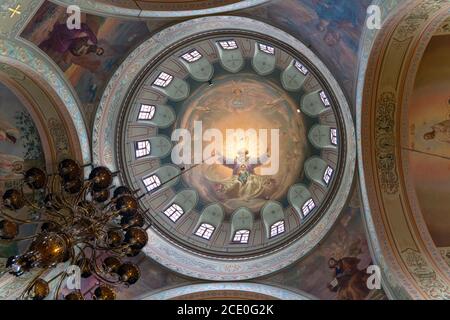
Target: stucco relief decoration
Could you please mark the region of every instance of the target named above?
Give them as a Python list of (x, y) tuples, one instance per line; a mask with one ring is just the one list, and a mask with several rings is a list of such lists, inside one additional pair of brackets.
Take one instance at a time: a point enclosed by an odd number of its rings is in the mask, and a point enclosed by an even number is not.
[(444, 283), (436, 277), (436, 272), (432, 270), (421, 254), (416, 250), (409, 248), (403, 251), (403, 255), (405, 258), (405, 260), (413, 274), (418, 280), (420, 286), (424, 290), (434, 299), (450, 299), (450, 288)]
[(69, 140), (68, 139), (64, 130), (61, 125), (61, 124), (57, 119), (53, 118), (52, 118), (48, 120), (48, 126), (51, 133), (51, 135), (54, 141), (57, 153), (59, 159), (63, 159), (68, 156), (70, 156)]
[(381, 186), (384, 192), (391, 194), (397, 193), (399, 184), (396, 169), (394, 149), (395, 145), (394, 138), (394, 130), (395, 100), (395, 94), (392, 92), (385, 92), (380, 96), (376, 113), (376, 148), (377, 166), (380, 173)]

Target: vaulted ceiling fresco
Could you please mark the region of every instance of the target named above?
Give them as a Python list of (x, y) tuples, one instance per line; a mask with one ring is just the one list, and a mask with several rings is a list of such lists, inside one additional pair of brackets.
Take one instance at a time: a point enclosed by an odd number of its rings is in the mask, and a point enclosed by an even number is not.
[[(106, 86), (116, 70), (132, 51), (157, 31), (180, 21), (168, 18), (147, 21), (104, 16), (93, 14), (93, 10), (82, 14), (82, 30), (60, 32), (68, 16), (65, 7), (50, 1), (43, 1), (21, 32), (20, 37), (30, 42), (56, 64), (75, 91), (80, 104), (86, 126), (90, 132), (94, 124), (94, 117)], [(339, 10), (332, 10), (337, 1), (290, 0), (288, 1), (270, 1), (264, 4), (229, 13), (236, 16), (243, 16), (266, 21), (288, 32), (308, 45), (323, 61), (331, 70), (344, 89), (347, 96), (351, 95), (355, 83), (355, 79), (358, 45), (366, 14), (365, 9), (370, 1), (358, 1), (357, 5), (351, 5), (346, 2), (340, 3)], [(323, 244), (319, 252), (275, 276), (260, 281), (285, 285), (289, 282), (291, 289), (309, 291), (321, 298), (334, 299), (364, 299), (369, 297), (369, 291), (355, 288), (343, 283), (332, 283), (337, 274), (338, 266), (348, 261), (353, 281), (360, 287), (367, 278), (363, 271), (370, 264), (371, 260), (362, 225), (357, 191), (350, 206), (344, 211), (335, 229)], [(170, 7), (182, 10), (188, 5), (202, 9), (205, 4), (211, 5), (211, 1), (190, 1), (173, 3), (150, 1), (133, 2), (127, 4), (147, 10), (165, 10)], [(258, 95), (258, 88), (251, 84), (246, 84), (238, 77), (234, 79), (224, 79), (223, 87), (213, 96), (221, 95), (220, 90), (227, 91), (227, 82), (237, 102), (240, 95), (245, 98), (252, 92)], [(169, 285), (156, 280), (154, 273), (143, 273), (144, 282), (150, 291)], [(312, 156), (306, 147), (301, 150), (289, 148), (288, 153)], [(311, 268), (316, 270), (315, 275), (306, 282), (302, 280)], [(273, 89), (274, 95), (270, 98), (277, 106), (280, 93)], [(294, 102), (286, 98), (288, 110), (290, 104), (294, 105), (293, 109), (287, 112), (298, 112)], [(88, 50), (82, 54), (79, 50), (85, 42), (89, 44)], [(135, 294), (128, 292), (122, 297), (136, 297), (141, 291), (137, 289)], [(231, 4), (236, 1), (217, 1), (217, 6)], [(124, 7), (126, 2), (114, 1), (114, 5)], [(261, 88), (261, 94), (270, 94), (269, 88)], [(307, 138), (303, 129), (293, 128), (301, 131), (297, 135)], [(262, 201), (272, 198), (272, 195), (262, 195)], [(191, 100), (191, 104), (202, 105), (199, 101)], [(199, 112), (199, 116), (207, 115), (207, 110)], [(295, 138), (296, 133), (285, 133)], [(260, 210), (261, 206), (256, 204), (256, 209)]]
[[(20, 14), (0, 16), (0, 63), (13, 66), (39, 89), (27, 95), (16, 81), (3, 85), (0, 77), (0, 194), (18, 181), (21, 170), (33, 166), (52, 168), (52, 163), (70, 155), (83, 164), (105, 165), (118, 172), (115, 183), (125, 183), (138, 194), (141, 208), (150, 215), (149, 242), (143, 253), (129, 260), (140, 265), (142, 278), (131, 290), (117, 289), (119, 299), (206, 299), (313, 298), (337, 300), (378, 300), (390, 298), (445, 298), (446, 287), (433, 296), (421, 276), (434, 273), (434, 281), (447, 278), (445, 271), (420, 270), (421, 248), (401, 252), (414, 279), (403, 287), (393, 280), (409, 278), (398, 270), (376, 237), (384, 232), (384, 225), (371, 210), (383, 202), (374, 196), (378, 183), (366, 184), (370, 179), (368, 162), (372, 140), (361, 138), (361, 132), (369, 132), (380, 118), (370, 119), (377, 105), (368, 96), (366, 74), (378, 71), (372, 64), (381, 36), (402, 23), (416, 23), (427, 14), (402, 19), (402, 12), (444, 10), (444, 0), (403, 1), (283, 0), (169, 0), (101, 0), (97, 1), (27, 0), (21, 5)], [(420, 62), (403, 127), (405, 172), (411, 184), (409, 195), (415, 199), (433, 242), (421, 247), (432, 246), (450, 260), (450, 219), (448, 215), (450, 106), (449, 19), (440, 21)], [(177, 165), (170, 157), (174, 144), (170, 137), (180, 128), (193, 133), (197, 122), (225, 133), (226, 129), (280, 129), (280, 172), (265, 177), (261, 172), (262, 163), (237, 167), (236, 163), (188, 166)], [(30, 278), (25, 277), (16, 282), (6, 273), (5, 259), (23, 249), (0, 242), (0, 299), (13, 298)], [(230, 148), (213, 152), (212, 156), (251, 159), (265, 152), (271, 157), (270, 144), (262, 152), (243, 140)], [(389, 27), (380, 31), (366, 29), (367, 7), (373, 3), (379, 4)], [(379, 265), (383, 268), (383, 289), (368, 289), (368, 266)], [(66, 25), (69, 4), (81, 6), (81, 29), (69, 30)], [(393, 156), (372, 169), (386, 180), (394, 177), (386, 174), (398, 159)], [(398, 38), (410, 40), (422, 31), (399, 27)], [(398, 145), (388, 138), (378, 141), (378, 147), (390, 150)], [(51, 122), (44, 109), (34, 114), (29, 112), (44, 104), (52, 109)], [(82, 279), (83, 288), (95, 288), (96, 278)], [(16, 3), (6, 0), (0, 7), (5, 12)], [(221, 280), (242, 282), (221, 285)], [(237, 231), (250, 231), (235, 238)], [(398, 235), (399, 247), (404, 238)]]

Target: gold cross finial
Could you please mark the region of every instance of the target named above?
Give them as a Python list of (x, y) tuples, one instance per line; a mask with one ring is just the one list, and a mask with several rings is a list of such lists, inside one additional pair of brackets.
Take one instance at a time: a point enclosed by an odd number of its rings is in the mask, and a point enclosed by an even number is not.
[(11, 13), (10, 18), (13, 18), (16, 14), (20, 15), (22, 13), (18, 10), (21, 8), (21, 5), (17, 5), (15, 9), (13, 8), (9, 8), (9, 10)]

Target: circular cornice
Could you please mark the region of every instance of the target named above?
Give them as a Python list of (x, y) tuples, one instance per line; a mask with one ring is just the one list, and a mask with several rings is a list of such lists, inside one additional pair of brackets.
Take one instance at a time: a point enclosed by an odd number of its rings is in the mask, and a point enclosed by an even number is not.
[(295, 38), (280, 30), (261, 22), (246, 18), (225, 16), (194, 19), (165, 29), (138, 47), (124, 62), (118, 69), (107, 86), (99, 106), (94, 125), (93, 146), (94, 163), (109, 166), (113, 171), (118, 168), (117, 157), (118, 129), (117, 124), (123, 106), (127, 103), (133, 87), (145, 73), (148, 65), (170, 46), (207, 31), (219, 33), (223, 30), (267, 34), (299, 53), (316, 68), (325, 80), (342, 112), (341, 119), (347, 149), (343, 151), (342, 173), (340, 185), (322, 218), (302, 237), (285, 244), (282, 248), (265, 255), (244, 259), (231, 260), (207, 257), (187, 250), (177, 245), (166, 238), (153, 227), (148, 230), (149, 242), (144, 251), (152, 258), (167, 267), (182, 274), (197, 278), (221, 281), (244, 280), (263, 276), (279, 270), (297, 261), (318, 245), (334, 224), (346, 202), (352, 185), (355, 167), (356, 145), (353, 124), (349, 107), (342, 91), (331, 73), (315, 54)]
[(196, 284), (180, 287), (170, 289), (148, 295), (143, 296), (138, 300), (164, 300), (191, 299), (197, 300), (214, 298), (215, 299), (228, 297), (245, 299), (249, 300), (262, 299), (294, 300), (315, 300), (315, 298), (305, 293), (298, 293), (285, 289), (258, 283), (206, 283), (204, 284)]
[(450, 299), (450, 275), (448, 266), (433, 243), (418, 207), (414, 205), (414, 199), (407, 181), (400, 136), (402, 120), (422, 56), (434, 32), (448, 15), (450, 6), (449, 1), (417, 1), (405, 4), (400, 11), (385, 23), (374, 44), (368, 63), (364, 87), (360, 84), (360, 97), (358, 110), (358, 132), (361, 137), (367, 137), (357, 145), (361, 155), (359, 159), (360, 175), (367, 226), (376, 261), (383, 269), (388, 284), (397, 298), (429, 299)]
[[(228, 106), (221, 109), (221, 101), (229, 99), (229, 95), (220, 94), (224, 89), (222, 85), (227, 86), (226, 93), (238, 85), (245, 93), (247, 87), (253, 97), (257, 96), (258, 102), (246, 100), (245, 105), (262, 106), (269, 101), (278, 101), (280, 96), (289, 98), (289, 109), (299, 122), (295, 124), (294, 132), (305, 128), (305, 114), (298, 113), (299, 107), (296, 97), (291, 97), (289, 92), (283, 88), (281, 77), (268, 75), (262, 76), (250, 67), (243, 71), (232, 74), (224, 70), (221, 71), (219, 53), (213, 50), (208, 53), (204, 50), (215, 46), (219, 39), (233, 39), (239, 43), (237, 50), (249, 60), (257, 51), (243, 49), (255, 47), (259, 42), (275, 46), (275, 69), (285, 70), (291, 66), (290, 61), (294, 60), (303, 63), (309, 71), (304, 86), (308, 93), (314, 92), (320, 86), (328, 96), (330, 91), (325, 84), (312, 84), (321, 81), (321, 75), (312, 70), (316, 68), (307, 64), (298, 56), (293, 57), (271, 39), (246, 32), (244, 36), (234, 30), (230, 35), (223, 29), (218, 36), (209, 37), (209, 33), (197, 35), (188, 39), (187, 43), (177, 43), (175, 48), (168, 47), (166, 52), (160, 54), (161, 60), (150, 64), (142, 80), (137, 84), (137, 88), (121, 114), (118, 134), (121, 139), (117, 153), (119, 168), (126, 185), (132, 186), (133, 191), (140, 189), (142, 193), (147, 193), (142, 182), (141, 170), (145, 165), (150, 168), (146, 175), (166, 165), (167, 156), (136, 158), (134, 147), (137, 140), (159, 137), (160, 132), (157, 126), (137, 120), (141, 103), (157, 104), (165, 102), (164, 108), (170, 108), (179, 120), (169, 128), (177, 129), (179, 124), (183, 123), (183, 114), (195, 109), (196, 101), (195, 97), (201, 97), (203, 104), (214, 106), (222, 117), (224, 113), (235, 117), (243, 117), (243, 109), (234, 114), (230, 112)], [(214, 237), (205, 243), (191, 232), (186, 232), (185, 227), (191, 223), (191, 218), (196, 222), (201, 212), (198, 205), (187, 213), (180, 220), (185, 220), (186, 224), (171, 221), (163, 215), (153, 214), (151, 218), (154, 227), (161, 231), (167, 238), (181, 243), (187, 248), (205, 255), (230, 257), (234, 259), (262, 255), (288, 243), (308, 232), (327, 210), (329, 201), (339, 186), (341, 175), (341, 169), (346, 147), (346, 140), (342, 139), (335, 148), (323, 148), (319, 147), (321, 158), (316, 155), (308, 158), (309, 163), (319, 158), (331, 166), (333, 171), (333, 179), (325, 188), (309, 178), (299, 179), (293, 183), (280, 182), (285, 185), (284, 196), (276, 202), (283, 207), (285, 221), (289, 221), (289, 226), (282, 235), (272, 238), (266, 236), (261, 214), (262, 208), (251, 210), (256, 222), (250, 232), (253, 238), (245, 245), (222, 241), (231, 238), (231, 214), (240, 208), (247, 210), (248, 201), (241, 201), (239, 205), (228, 209), (225, 220), (214, 233), (220, 233), (221, 237)], [(205, 79), (198, 89), (194, 89), (198, 81), (190, 80), (190, 73), (181, 64), (177, 77), (194, 87), (193, 94), (178, 104), (167, 99), (158, 89), (153, 89), (148, 81), (157, 77), (161, 70), (165, 68), (165, 62), (169, 63), (168, 69), (178, 61), (181, 53), (186, 52), (187, 48), (196, 48), (205, 54), (205, 59), (215, 65), (212, 87)], [(203, 202), (199, 205), (204, 207), (217, 203), (218, 199), (205, 198), (198, 186), (192, 185), (192, 179), (185, 179), (182, 189), (169, 187), (163, 190), (159, 190), (152, 196), (144, 196), (141, 200), (142, 210), (156, 213), (166, 209), (172, 196), (168, 194), (190, 191), (201, 197)], [(305, 185), (311, 193), (321, 193), (320, 197), (315, 197), (314, 210), (304, 218), (300, 218), (298, 212), (290, 205), (282, 205), (288, 202), (288, 190), (299, 184)], [(342, 137), (340, 111), (337, 103), (333, 102), (322, 118), (308, 118), (310, 122), (317, 121), (309, 129), (324, 122), (338, 130), (338, 138)], [(264, 128), (268, 128), (275, 122), (282, 128), (290, 127), (290, 122), (281, 122), (270, 107), (270, 116), (259, 120), (265, 123)], [(304, 131), (297, 142), (279, 153), (283, 154), (298, 147), (297, 151), (303, 151), (309, 139)], [(303, 165), (305, 159), (300, 158), (298, 168), (294, 169), (295, 163), (279, 166), (289, 168), (285, 173), (294, 178), (296, 172), (304, 170)], [(254, 127), (261, 124), (257, 122), (252, 122), (252, 118), (264, 113), (253, 110), (245, 116), (248, 120), (235, 127), (240, 128), (251, 123)], [(223, 117), (202, 122), (205, 129), (212, 125), (219, 128)], [(197, 121), (214, 115), (201, 109), (193, 117)], [(164, 127), (163, 134), (170, 140), (171, 133)], [(149, 130), (146, 135), (140, 135), (141, 130)], [(196, 172), (190, 176), (198, 177), (202, 172)], [(225, 200), (220, 202), (220, 207), (226, 207)], [(209, 181), (201, 181), (201, 186), (207, 185)], [(159, 96), (152, 102), (150, 95)], [(235, 128), (229, 122), (226, 129)], [(294, 143), (287, 136), (285, 142)], [(308, 147), (308, 152), (313, 152), (312, 147)], [(271, 92), (275, 92), (275, 96), (267, 95)], [(334, 158), (331, 164), (328, 158)], [(161, 203), (158, 199), (167, 199)], [(299, 89), (292, 94), (299, 94)], [(210, 184), (207, 189), (214, 188)], [(154, 202), (160, 203), (155, 207)], [(236, 118), (232, 122), (240, 120)]]
[[(222, 1), (211, 1), (213, 5), (215, 3), (217, 5), (209, 8), (196, 9), (195, 4), (191, 4), (191, 8), (185, 7), (190, 5), (189, 3), (179, 4), (171, 4), (176, 8), (184, 8), (180, 10), (172, 10), (169, 8), (165, 10), (149, 10), (141, 9), (134, 4), (130, 6), (122, 5), (122, 6), (109, 3), (103, 3), (99, 1), (89, 0), (53, 0), (53, 2), (66, 6), (71, 5), (78, 5), (82, 10), (82, 11), (90, 14), (117, 17), (130, 18), (139, 18), (143, 19), (152, 18), (183, 18), (207, 15), (224, 13), (254, 7), (268, 2), (272, 0), (245, 0), (234, 3), (223, 5), (218, 5)], [(169, 4), (164, 4), (164, 1), (160, 1), (165, 7), (169, 7)]]

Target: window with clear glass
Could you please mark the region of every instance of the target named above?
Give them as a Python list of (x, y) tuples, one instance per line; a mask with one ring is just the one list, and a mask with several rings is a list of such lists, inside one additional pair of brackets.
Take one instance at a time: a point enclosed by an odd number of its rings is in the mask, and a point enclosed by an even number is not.
[(193, 50), (189, 52), (184, 54), (182, 57), (185, 61), (191, 63), (199, 60), (203, 57), (202, 56), (197, 50)]
[(135, 143), (135, 148), (136, 158), (141, 158), (146, 156), (150, 154), (151, 152), (151, 148), (150, 141), (146, 140), (144, 141), (139, 141)]
[(304, 205), (302, 208), (302, 212), (304, 217), (305, 217), (311, 213), (313, 211), (316, 206), (316, 205), (313, 199), (309, 199)]
[(274, 237), (279, 235), (285, 232), (285, 224), (284, 220), (280, 221), (279, 221), (273, 224), (270, 229), (270, 237)]
[(237, 231), (236, 231), (234, 236), (232, 241), (236, 243), (247, 244), (249, 240), (250, 232), (249, 230), (239, 230)]
[(263, 44), (259, 44), (259, 49), (263, 52), (268, 54), (273, 55), (275, 54), (275, 50), (274, 47), (272, 47), (268, 45)]
[(330, 130), (331, 140), (332, 144), (334, 145), (338, 145), (337, 130), (338, 129), (333, 128)]
[(143, 182), (147, 190), (148, 191), (150, 192), (156, 189), (160, 186), (161, 186), (161, 182), (158, 176), (154, 175), (151, 176), (143, 179)]
[(165, 88), (171, 83), (174, 77), (164, 72), (161, 72), (157, 79), (154, 81), (153, 85), (160, 87)]
[(308, 70), (305, 66), (296, 60), (295, 59), (294, 64), (295, 68), (299, 71), (304, 75), (307, 75), (309, 71)]
[(180, 206), (176, 204), (172, 204), (171, 206), (164, 211), (164, 213), (171, 221), (176, 222), (177, 222), (184, 213), (184, 211)]
[(201, 224), (195, 233), (195, 235), (196, 235), (207, 240), (209, 240), (211, 237), (215, 229), (215, 227), (209, 224), (205, 223)]
[(219, 41), (219, 45), (220, 45), (222, 49), (227, 50), (233, 50), (238, 48), (238, 46), (235, 40), (228, 40), (224, 41)]
[(325, 171), (323, 178), (324, 182), (328, 185), (332, 177), (334, 171), (329, 165)]
[(140, 110), (138, 118), (138, 120), (152, 120), (155, 114), (156, 108), (154, 105), (150, 105), (142, 104)]
[(325, 92), (323, 91), (320, 92), (320, 97), (324, 105), (328, 107), (330, 106), (330, 103), (328, 98)]

